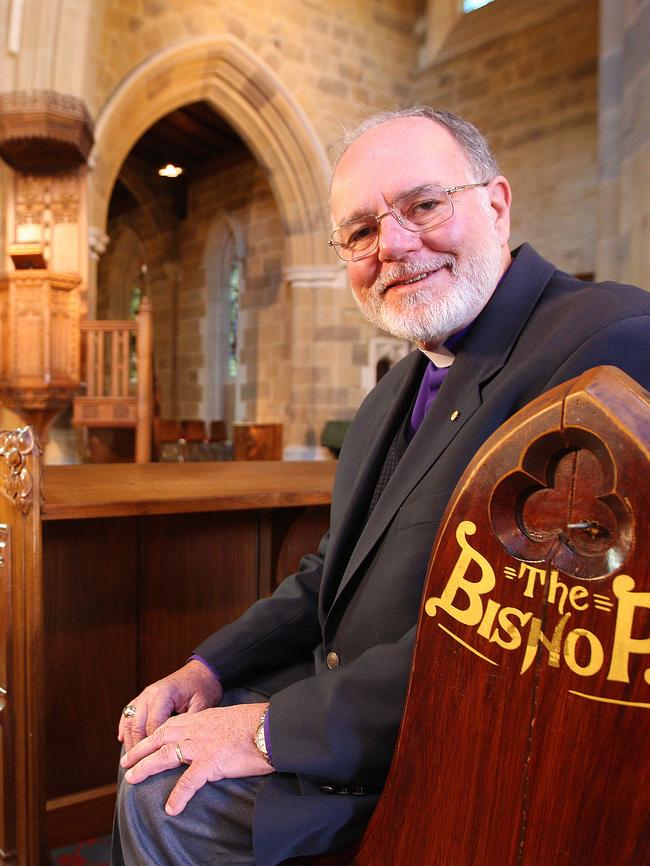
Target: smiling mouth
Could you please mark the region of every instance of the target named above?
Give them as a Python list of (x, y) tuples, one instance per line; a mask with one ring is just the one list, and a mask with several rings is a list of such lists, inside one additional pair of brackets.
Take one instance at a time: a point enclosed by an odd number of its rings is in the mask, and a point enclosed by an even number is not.
[(431, 275), (434, 271), (429, 271), (418, 275), (410, 279), (403, 282), (402, 284), (406, 285), (418, 282), (426, 278)]
[(441, 269), (436, 269), (420, 273), (410, 278), (392, 282), (384, 288), (384, 293), (391, 289), (406, 286), (417, 283), (427, 278), (436, 273)]

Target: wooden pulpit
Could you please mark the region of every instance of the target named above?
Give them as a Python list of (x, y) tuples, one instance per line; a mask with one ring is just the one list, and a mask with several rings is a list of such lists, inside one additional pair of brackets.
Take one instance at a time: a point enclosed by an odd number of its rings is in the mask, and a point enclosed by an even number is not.
[(431, 558), (420, 617), (411, 680), (394, 761), (380, 801), (357, 851), (299, 862), (379, 866), (645, 866), (650, 863), (650, 526), (650, 395), (615, 368), (600, 367), (546, 393), (510, 419), (484, 444), (462, 477), (446, 511)]

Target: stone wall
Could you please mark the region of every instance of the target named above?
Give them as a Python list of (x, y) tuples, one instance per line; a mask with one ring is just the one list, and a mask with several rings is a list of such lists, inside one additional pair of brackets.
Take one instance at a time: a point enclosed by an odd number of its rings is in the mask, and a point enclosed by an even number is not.
[(595, 271), (598, 181), (597, 144), (598, 5), (592, 0), (551, 0), (543, 5), (500, 0), (459, 19), (429, 64), (415, 75), (412, 91), (413, 102), (425, 102), (457, 112), (476, 124), (486, 134), (513, 189), (513, 246), (527, 240), (560, 267), (576, 274)]
[(342, 0), (186, 0), (107, 0), (96, 24), (100, 37), (99, 53), (95, 59), (96, 88), (91, 109), (96, 114), (119, 83), (146, 57), (170, 44), (201, 35), (225, 33), (234, 36), (255, 53), (290, 88), (292, 95), (310, 118), (322, 140), (327, 143), (339, 135), (340, 125), (386, 106), (405, 102), (408, 98), (408, 78), (413, 62), (413, 34), (419, 3), (415, 0), (374, 0), (370, 2), (350, 3)]
[[(291, 317), (287, 287), (282, 274), (283, 231), (272, 192), (262, 169), (250, 154), (224, 167), (217, 159), (205, 165), (187, 189), (187, 216), (182, 220), (174, 216), (171, 199), (161, 184), (151, 183), (148, 196), (142, 196), (110, 219), (107, 231), (112, 239), (99, 265), (98, 317), (123, 318), (127, 311), (114, 305), (117, 294), (126, 296), (135, 282), (147, 290), (154, 308), (155, 363), (163, 416), (213, 420), (218, 402), (209, 391), (227, 385), (226, 358), (228, 281), (218, 254), (228, 247), (220, 231), (234, 232), (241, 247), (241, 288), (238, 349), (239, 361), (236, 420), (285, 421), (291, 382)], [(146, 276), (140, 277), (140, 264), (147, 264)], [(223, 351), (213, 344), (220, 339)]]
[[(100, 283), (126, 265), (117, 245), (129, 223), (144, 246), (148, 266), (148, 290), (154, 305), (157, 365), (164, 413), (211, 418), (216, 379), (215, 326), (211, 311), (213, 258), (219, 213), (231, 214), (240, 229), (245, 265), (240, 327), (240, 380), (233, 410), (241, 420), (284, 421), (286, 445), (315, 446), (325, 419), (350, 416), (371, 383), (377, 332), (362, 321), (350, 296), (343, 267), (327, 249), (326, 189), (327, 149), (345, 127), (374, 110), (421, 102), (457, 111), (475, 122), (488, 136), (514, 191), (513, 245), (527, 239), (565, 270), (648, 282), (648, 117), (647, 2), (599, 1), (603, 10), (600, 113), (597, 99), (599, 0), (499, 0), (464, 17), (456, 0), (104, 0), (25, 0), (22, 27), (0, 64), (10, 89), (46, 88), (82, 97), (96, 123), (96, 144), (89, 176), (89, 225), (100, 238), (105, 229), (112, 239), (99, 267)], [(175, 107), (203, 99), (232, 124), (254, 155), (234, 173), (215, 164), (188, 191), (188, 219), (177, 221), (164, 197), (140, 184), (137, 167), (126, 165), (123, 173), (138, 202), (137, 211), (105, 222), (110, 193), (122, 160), (149, 125)], [(92, 267), (89, 292), (91, 313), (95, 287)], [(5, 4), (0, 24), (9, 21)]]
[(601, 26), (599, 145), (601, 187), (600, 191), (598, 261), (597, 270), (599, 277), (635, 283), (650, 290), (650, 52), (650, 4), (646, 2), (628, 2), (622, 5), (619, 0), (603, 0)]
[[(175, 415), (174, 408), (177, 392), (176, 351), (178, 319), (177, 306), (178, 286), (181, 276), (178, 236), (178, 222), (173, 214), (171, 200), (160, 186), (148, 185), (140, 179), (142, 174), (130, 161), (126, 170), (129, 181), (134, 177), (138, 178), (137, 188), (132, 187), (132, 206), (123, 209), (110, 219), (107, 227), (110, 240), (106, 250), (99, 262), (98, 281), (100, 288), (97, 305), (97, 318), (125, 318), (128, 314), (128, 300), (133, 284), (137, 282), (150, 299), (154, 313), (154, 353), (156, 381), (163, 415)], [(141, 274), (141, 265), (146, 265), (146, 274)]]
[[(258, 164), (250, 155), (236, 165), (222, 168), (217, 164), (189, 187), (188, 218), (184, 220), (179, 235), (179, 250), (183, 268), (178, 302), (179, 322), (178, 360), (179, 391), (178, 410), (182, 417), (207, 417), (207, 407), (211, 404), (209, 389), (223, 387), (225, 380), (223, 367), (226, 357), (227, 322), (209, 322), (210, 317), (222, 319), (227, 313), (227, 273), (214, 273), (224, 265), (215, 254), (225, 240), (219, 236), (218, 225), (237, 236), (233, 240), (241, 247), (238, 346), (239, 367), (236, 420), (283, 421), (287, 406), (290, 381), (290, 318), (281, 267), (283, 232), (274, 198), (267, 179)], [(223, 352), (209, 345), (209, 335), (223, 342)]]

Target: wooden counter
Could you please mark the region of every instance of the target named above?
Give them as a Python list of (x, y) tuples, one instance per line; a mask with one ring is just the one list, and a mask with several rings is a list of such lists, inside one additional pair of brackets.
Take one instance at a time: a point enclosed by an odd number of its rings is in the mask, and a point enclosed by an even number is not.
[[(39, 485), (40, 460), (26, 448), (22, 460), (36, 482), (26, 519), (24, 503), (9, 504), (6, 477), (0, 505), (0, 527), (9, 526), (11, 563), (9, 569), (11, 615), (0, 622), (0, 677), (6, 673), (9, 695), (6, 709), (0, 713), (0, 769), (5, 805), (0, 816), (0, 849), (18, 848), (17, 865), (36, 866), (45, 849), (110, 831), (118, 754), (116, 732), (120, 709), (148, 683), (181, 665), (199, 641), (246, 610), (258, 598), (271, 592), (282, 578), (296, 568), (301, 554), (314, 550), (327, 526), (334, 462), (298, 462), (94, 465), (45, 468)], [(34, 556), (24, 556), (31, 543)], [(15, 800), (13, 812), (7, 798)]]
[(43, 474), (44, 484), (43, 519), (50, 520), (146, 514), (187, 513), (202, 511), (228, 511), (252, 508), (270, 508), (329, 504), (335, 465), (333, 461), (297, 462), (240, 462), (157, 463), (149, 464), (89, 464), (74, 466), (46, 466)]

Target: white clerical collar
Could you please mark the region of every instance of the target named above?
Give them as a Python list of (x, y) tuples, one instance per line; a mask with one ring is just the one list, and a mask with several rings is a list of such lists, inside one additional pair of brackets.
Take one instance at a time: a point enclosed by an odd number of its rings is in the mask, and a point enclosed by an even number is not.
[(421, 347), (418, 347), (420, 351), (428, 357), (437, 368), (446, 368), (451, 366), (455, 358), (455, 354), (443, 345), (442, 344), (434, 351), (427, 350)]

